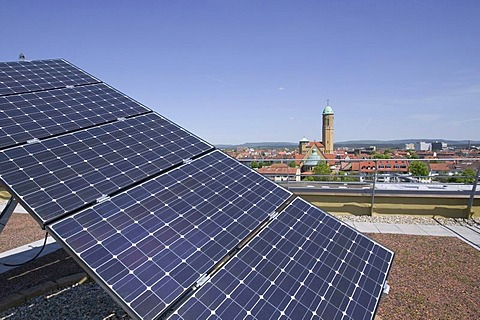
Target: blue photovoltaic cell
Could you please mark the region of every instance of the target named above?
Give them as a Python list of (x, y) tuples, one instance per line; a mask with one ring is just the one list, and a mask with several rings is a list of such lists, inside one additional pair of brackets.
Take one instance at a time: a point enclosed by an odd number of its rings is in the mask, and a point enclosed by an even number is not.
[(76, 67), (63, 60), (56, 60), (21, 61), (11, 62), (6, 62), (0, 63), (0, 96), (4, 95), (30, 92), (71, 86), (88, 84), (101, 82), (100, 81)]
[(91, 85), (69, 88), (58, 89), (0, 97), (0, 149), (22, 143), (35, 138), (39, 139), (108, 122), (119, 118), (137, 115), (150, 110), (128, 97), (104, 84), (100, 83)]
[(22, 146), (5, 150), (0, 153), (0, 179), (36, 214), (39, 221), (43, 223), (79, 208), (88, 203), (171, 167), (182, 163), (184, 159), (189, 159), (213, 148), (213, 147), (183, 129), (154, 113), (144, 115), (96, 127)]
[(173, 319), (344, 319), (373, 319), (393, 257), (392, 252), (308, 203), (297, 198), (235, 257), (202, 287), (170, 318)]
[(116, 196), (111, 199), (47, 227), (55, 237), (66, 244), (68, 249), (74, 254), (92, 271), (94, 276), (133, 315), (142, 319), (153, 319), (165, 310), (168, 305), (174, 301), (227, 254), (245, 237), (291, 196), (289, 192), (263, 177), (219, 151), (215, 151)]

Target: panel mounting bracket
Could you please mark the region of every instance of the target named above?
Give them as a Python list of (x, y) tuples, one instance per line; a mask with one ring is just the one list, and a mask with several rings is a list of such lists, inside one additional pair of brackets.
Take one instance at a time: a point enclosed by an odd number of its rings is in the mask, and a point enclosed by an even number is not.
[(96, 203), (100, 203), (110, 199), (111, 198), (107, 195), (104, 195), (102, 196), (96, 200)]
[(32, 139), (28, 140), (27, 139), (27, 144), (39, 143), (41, 141), (37, 138)]
[(184, 159), (183, 162), (183, 164), (189, 164), (194, 160), (190, 159)]
[(272, 211), (274, 212), (269, 213), (269, 216), (272, 220), (276, 218), (280, 215), (280, 212)]
[(16, 207), (18, 203), (16, 199), (14, 197), (10, 197), (10, 198), (3, 210), (0, 214), (0, 234), (8, 221), (11, 215)]
[(206, 274), (203, 274), (197, 281), (194, 287), (196, 289), (204, 285), (210, 278), (210, 276)]
[(388, 281), (385, 281), (383, 288), (382, 295), (383, 296), (384, 296), (388, 295), (390, 290), (390, 285), (389, 287)]

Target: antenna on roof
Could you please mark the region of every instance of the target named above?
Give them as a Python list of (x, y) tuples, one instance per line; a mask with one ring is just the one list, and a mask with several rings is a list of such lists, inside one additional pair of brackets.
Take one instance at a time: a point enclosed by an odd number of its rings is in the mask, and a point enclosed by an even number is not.
[(327, 99), (327, 106), (329, 106), (329, 99)]
[(25, 60), (25, 55), (22, 53), (19, 54), (19, 59), (23, 61)]

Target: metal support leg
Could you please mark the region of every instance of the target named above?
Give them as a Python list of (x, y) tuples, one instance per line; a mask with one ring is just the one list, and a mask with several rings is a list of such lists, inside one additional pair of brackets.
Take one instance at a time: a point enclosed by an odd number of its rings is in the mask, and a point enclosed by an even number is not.
[(374, 212), (375, 198), (375, 192), (377, 176), (377, 170), (378, 164), (377, 160), (373, 160), (375, 161), (374, 175), (373, 180), (372, 190), (371, 203), (371, 207), (370, 216), (373, 216)]
[(3, 210), (0, 214), (0, 234), (3, 230), (3, 229), (10, 217), (16, 207), (18, 203), (16, 199), (13, 198), (15, 197), (10, 197), (9, 202), (8, 200), (7, 204)]
[(473, 204), (476, 191), (476, 189), (480, 174), (480, 166), (477, 170), (477, 172), (475, 180), (473, 184), (472, 189), (469, 200), (467, 206), (466, 212), (467, 214), (467, 218), (470, 218), (472, 213), (471, 212), (471, 211)]

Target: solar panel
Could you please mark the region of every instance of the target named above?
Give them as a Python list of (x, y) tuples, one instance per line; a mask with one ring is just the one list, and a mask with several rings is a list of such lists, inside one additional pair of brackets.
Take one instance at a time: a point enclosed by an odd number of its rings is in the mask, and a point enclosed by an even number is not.
[(373, 319), (393, 257), (392, 252), (308, 203), (297, 198), (235, 257), (208, 282), (201, 287), (170, 319), (281, 319)]
[(166, 310), (168, 306), (186, 292), (207, 272), (274, 211), (291, 196), (289, 192), (217, 150), (114, 197), (110, 200), (83, 211), (47, 227), (52, 234), (66, 244), (69, 251), (76, 255), (98, 281), (134, 316), (143, 319), (153, 319)]
[(101, 82), (100, 81), (76, 67), (63, 60), (57, 59), (55, 60), (21, 61), (0, 63), (0, 96), (4, 95), (30, 92), (64, 87), (69, 86), (82, 85)]
[(18, 195), (21, 202), (30, 208), (42, 225), (51, 220), (77, 209), (102, 197), (181, 163), (186, 159), (190, 159), (214, 148), (207, 143), (155, 113), (147, 114), (68, 134), (0, 152), (0, 160), (1, 165), (0, 177), (13, 193)]
[(58, 89), (0, 97), (0, 149), (22, 143), (32, 139), (39, 139), (83, 128), (108, 122), (119, 118), (137, 115), (150, 111), (139, 103), (104, 84), (96, 84), (77, 87)]

